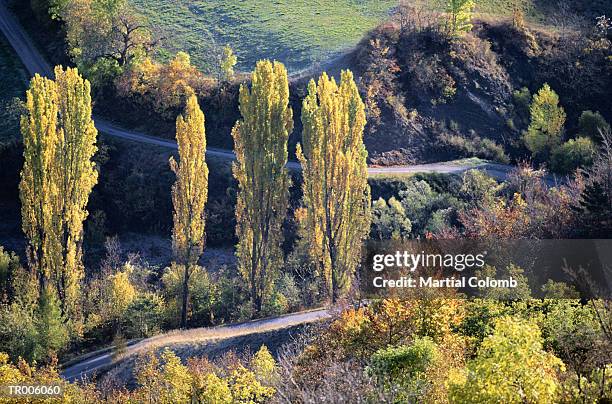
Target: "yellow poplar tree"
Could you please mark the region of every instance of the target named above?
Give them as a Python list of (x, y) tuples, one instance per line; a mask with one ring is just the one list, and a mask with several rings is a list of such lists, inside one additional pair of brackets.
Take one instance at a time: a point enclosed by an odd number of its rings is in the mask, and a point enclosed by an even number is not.
[(97, 181), (97, 172), (92, 158), (97, 150), (96, 144), (97, 132), (92, 117), (90, 83), (80, 76), (77, 69), (64, 70), (60, 67), (55, 68), (55, 82), (35, 75), (27, 94), (26, 106), (29, 113), (22, 117), (21, 124), (24, 146), (24, 165), (21, 176), (20, 193), (22, 204), (23, 231), (29, 239), (28, 256), (31, 269), (37, 273), (40, 287), (49, 287), (57, 294), (64, 314), (74, 316), (78, 311), (77, 301), (84, 272), (82, 262), (83, 223), (88, 214), (86, 207), (91, 192)]
[(206, 151), (205, 118), (194, 94), (188, 98), (184, 114), (177, 118), (176, 127), (176, 133), (179, 155), (179, 164), (171, 157), (170, 162), (171, 168), (178, 178), (172, 188), (172, 199), (174, 208), (173, 221), (174, 222), (172, 239), (174, 256), (177, 264), (183, 267), (181, 319), (181, 327), (186, 327), (189, 290), (189, 279), (203, 252), (205, 241), (205, 207), (208, 195), (208, 169), (205, 158)]
[(472, 19), (473, 10), (475, 6), (475, 0), (447, 0), (446, 10), (448, 15), (448, 21), (450, 33), (454, 36), (459, 36), (469, 31), (473, 28)]
[(304, 235), (309, 241), (312, 256), (317, 262), (328, 286), (332, 301), (336, 301), (347, 289), (361, 256), (361, 243), (368, 235), (370, 228), (370, 190), (367, 180), (367, 152), (363, 143), (363, 133), (366, 122), (364, 105), (350, 71), (342, 71), (340, 86), (324, 72), (317, 84), (311, 79), (308, 88), (308, 96), (303, 100), (302, 117), (303, 128), (302, 144), (298, 145), (296, 154), (301, 163), (303, 172), (303, 197), (306, 209), (303, 226)]
[(63, 222), (61, 227), (62, 267), (58, 268), (55, 278), (60, 301), (64, 302), (64, 313), (73, 314), (78, 298), (80, 283), (84, 275), (82, 260), (83, 224), (88, 215), (86, 208), (91, 192), (98, 179), (98, 174), (92, 159), (97, 150), (96, 141), (98, 132), (92, 119), (92, 104), (90, 83), (82, 78), (77, 69), (56, 67), (55, 74), (58, 92), (59, 112), (58, 124), (60, 128), (60, 146), (55, 165), (58, 171), (60, 215)]
[(22, 206), (22, 228), (29, 241), (27, 252), (30, 269), (37, 274), (39, 285), (39, 292), (43, 291), (55, 270), (57, 263), (55, 251), (58, 243), (56, 230), (58, 219), (55, 201), (59, 192), (57, 181), (55, 177), (56, 171), (54, 166), (59, 146), (59, 139), (57, 123), (58, 117), (58, 98), (56, 83), (37, 74), (31, 81), (29, 89), (26, 93), (26, 107), (28, 114), (21, 117), (21, 128), (24, 150), (24, 164), (21, 172), (20, 195)]
[(239, 269), (249, 287), (254, 310), (260, 312), (265, 298), (269, 295), (274, 277), (283, 261), (281, 246), (283, 241), (282, 228), (288, 205), (288, 192), (290, 180), (286, 165), (288, 157), (287, 146), (289, 135), (293, 129), (293, 114), (289, 105), (289, 92), (287, 71), (282, 63), (265, 60), (258, 62), (252, 76), (251, 89), (241, 85), (239, 100), (242, 119), (237, 122), (232, 133), (235, 145), (236, 161), (233, 166), (233, 173), (239, 185), (236, 212), (237, 225), (236, 232), (238, 237), (237, 254)]

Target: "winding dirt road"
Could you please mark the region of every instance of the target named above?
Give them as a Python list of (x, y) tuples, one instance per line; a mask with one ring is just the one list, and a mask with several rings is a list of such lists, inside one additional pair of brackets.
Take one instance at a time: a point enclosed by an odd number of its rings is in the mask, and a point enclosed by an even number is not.
[[(316, 322), (331, 317), (330, 312), (326, 309), (319, 309), (310, 311), (295, 313), (274, 318), (251, 321), (239, 324), (209, 328), (201, 328), (173, 331), (143, 340), (129, 345), (123, 357), (131, 356), (155, 347), (161, 347), (181, 343), (207, 342), (205, 341), (217, 342), (224, 339), (253, 334), (278, 330), (299, 325)], [(106, 350), (99, 354), (91, 356), (85, 356), (84, 359), (70, 365), (61, 372), (62, 377), (71, 382), (80, 381), (104, 370), (113, 364), (112, 351)]]
[[(7, 0), (0, 0), (0, 28), (28, 71), (32, 76), (37, 73), (47, 77), (53, 77), (53, 70), (50, 64), (43, 57), (7, 5)], [(459, 174), (470, 169), (479, 169), (485, 171), (493, 177), (499, 180), (504, 180), (513, 167), (511, 166), (484, 162), (468, 165), (462, 165), (451, 162), (436, 163), (406, 166), (378, 167), (370, 167), (368, 171), (369, 175), (404, 175), (418, 173), (436, 173)], [(100, 133), (105, 135), (141, 143), (173, 149), (178, 148), (175, 141), (152, 136), (136, 131), (124, 129), (98, 116), (94, 116), (94, 120)], [(235, 154), (230, 150), (208, 148), (207, 153), (208, 155), (231, 160), (235, 159)], [(300, 167), (299, 163), (292, 161), (287, 164), (288, 169), (299, 171)]]

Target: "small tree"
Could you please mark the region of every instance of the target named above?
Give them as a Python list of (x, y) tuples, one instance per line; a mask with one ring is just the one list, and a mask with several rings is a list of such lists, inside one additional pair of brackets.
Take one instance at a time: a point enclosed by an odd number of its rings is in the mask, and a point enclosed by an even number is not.
[(475, 4), (474, 0), (448, 0), (446, 6), (446, 10), (448, 17), (448, 28), (452, 36), (459, 36), (471, 30), (473, 26), (472, 21), (472, 15)]
[(530, 109), (531, 121), (527, 131), (524, 136), (524, 141), (527, 148), (531, 151), (533, 156), (546, 160), (553, 149), (559, 145), (563, 132), (566, 116), (564, 109), (559, 104), (559, 96), (552, 90), (548, 84), (545, 84), (534, 97)]
[(203, 252), (205, 241), (205, 209), (208, 193), (208, 169), (205, 158), (206, 145), (204, 115), (200, 109), (196, 95), (191, 95), (188, 100), (184, 115), (178, 116), (176, 124), (176, 135), (178, 146), (180, 162), (178, 163), (171, 156), (170, 163), (171, 168), (178, 178), (172, 188), (172, 198), (174, 209), (173, 220), (174, 224), (172, 237), (174, 258), (183, 269), (181, 319), (181, 327), (186, 327), (189, 290), (189, 279)]
[(53, 354), (65, 347), (69, 340), (68, 331), (64, 323), (65, 322), (61, 312), (59, 303), (53, 290), (46, 288), (41, 294), (37, 312), (36, 325), (38, 345), (37, 348), (39, 351), (35, 357), (43, 358), (50, 354)]
[(290, 180), (286, 166), (288, 157), (287, 144), (289, 135), (293, 129), (293, 114), (289, 104), (289, 91), (287, 71), (282, 63), (264, 60), (258, 62), (252, 77), (252, 87), (241, 86), (239, 99), (242, 119), (237, 122), (232, 132), (235, 145), (236, 161), (233, 165), (233, 172), (238, 184), (238, 192), (236, 212), (236, 234), (239, 240), (236, 253), (238, 260), (238, 267), (249, 287), (253, 306), (256, 313), (261, 311), (264, 300), (269, 296), (274, 279), (283, 260), (282, 246), (283, 236), (281, 227), (287, 213)]
[(219, 64), (220, 70), (220, 74), (219, 81), (231, 81), (233, 78), (235, 73), (234, 71), (234, 67), (237, 63), (238, 60), (232, 49), (229, 45), (223, 47), (221, 55)]

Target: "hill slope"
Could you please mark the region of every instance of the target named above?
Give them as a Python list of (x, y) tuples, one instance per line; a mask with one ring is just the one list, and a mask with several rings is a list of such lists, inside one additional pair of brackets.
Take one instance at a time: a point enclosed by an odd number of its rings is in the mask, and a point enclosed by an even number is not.
[(216, 0), (190, 0), (178, 2), (173, 0), (130, 0), (133, 5), (164, 33), (166, 50), (173, 52), (183, 50), (189, 52), (197, 65), (205, 69), (210, 62), (210, 47), (211, 37), (220, 45), (228, 44), (234, 48), (239, 58), (239, 70), (250, 70), (258, 59), (265, 58), (275, 59), (284, 62), (291, 71), (300, 70), (345, 48), (355, 45), (366, 31), (372, 28), (389, 14), (390, 9), (398, 3), (393, 0), (338, 0), (334, 1), (314, 0), (282, 0), (270, 1), (246, 0), (235, 2)]

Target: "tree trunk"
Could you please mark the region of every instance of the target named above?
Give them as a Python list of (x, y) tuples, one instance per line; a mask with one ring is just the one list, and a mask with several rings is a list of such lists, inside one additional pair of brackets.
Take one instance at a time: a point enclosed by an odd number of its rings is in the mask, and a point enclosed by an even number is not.
[(182, 299), (181, 319), (180, 328), (186, 328), (187, 317), (188, 295), (189, 270), (188, 265), (185, 265), (185, 269), (183, 282)]

